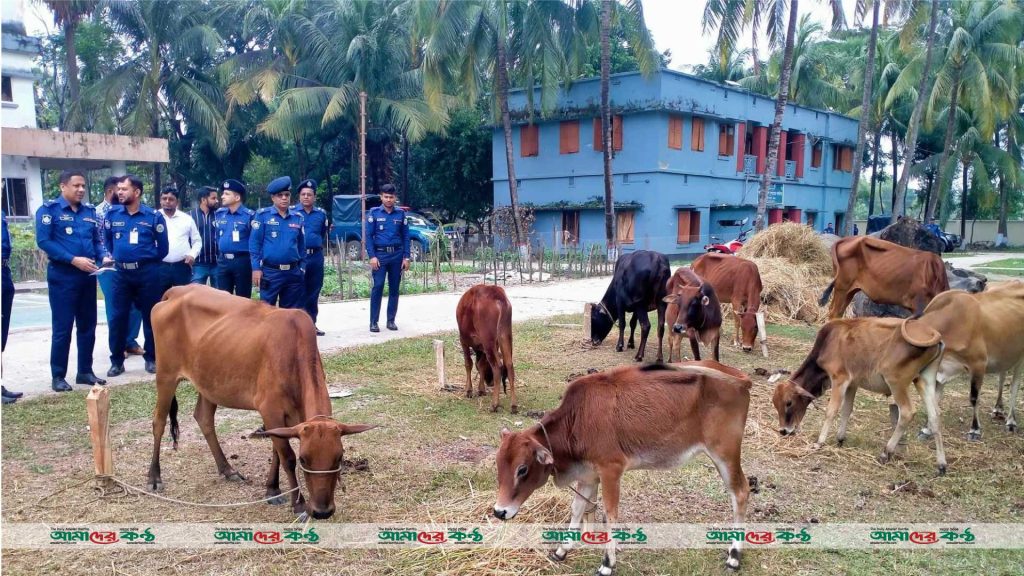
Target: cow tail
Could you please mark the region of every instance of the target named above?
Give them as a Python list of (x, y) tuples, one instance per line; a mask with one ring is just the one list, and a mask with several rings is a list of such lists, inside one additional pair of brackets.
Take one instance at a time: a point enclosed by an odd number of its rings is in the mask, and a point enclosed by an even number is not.
[(172, 399), (169, 415), (172, 440), (174, 449), (177, 449), (179, 437), (179, 425), (177, 416), (178, 414), (178, 403), (175, 395)]
[(499, 333), (497, 339), (497, 343), (501, 350), (501, 354), (497, 357), (500, 362), (500, 374), (503, 394), (507, 394), (507, 387), (508, 369), (504, 361), (505, 353), (505, 348), (507, 344), (507, 339), (510, 339), (510, 334), (506, 334), (506, 331), (501, 329), (504, 324), (503, 319), (505, 308), (499, 301), (497, 306), (498, 312), (498, 320), (497, 324)]
[(824, 306), (828, 303), (831, 295), (833, 291), (835, 284), (835, 280), (832, 280), (827, 287), (819, 300), (819, 305)]

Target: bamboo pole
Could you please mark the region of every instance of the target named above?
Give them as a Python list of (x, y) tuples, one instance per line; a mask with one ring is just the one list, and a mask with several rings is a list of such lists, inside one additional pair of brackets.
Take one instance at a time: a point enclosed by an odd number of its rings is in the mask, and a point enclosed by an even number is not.
[(86, 398), (86, 404), (88, 415), (93, 452), (97, 485), (102, 488), (113, 488), (113, 464), (109, 433), (109, 390), (97, 385), (92, 388)]
[(585, 340), (589, 342), (592, 338), (591, 329), (591, 319), (593, 303), (587, 303), (584, 305), (583, 318), (583, 322), (584, 336)]
[(433, 341), (438, 379), (440, 389), (445, 390), (447, 386), (445, 370), (445, 360), (444, 341), (436, 339)]

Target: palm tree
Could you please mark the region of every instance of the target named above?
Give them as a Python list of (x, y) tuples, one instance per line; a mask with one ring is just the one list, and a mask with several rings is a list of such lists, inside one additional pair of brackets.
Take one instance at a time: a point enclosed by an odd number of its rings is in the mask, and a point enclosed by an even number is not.
[[(854, 210), (859, 188), (861, 167), (864, 150), (866, 133), (871, 119), (869, 108), (872, 91), (872, 84), (874, 77), (875, 55), (877, 43), (879, 24), (879, 16), (881, 0), (859, 0), (857, 6), (857, 20), (861, 21), (868, 2), (872, 4), (872, 26), (867, 51), (864, 75), (864, 82), (861, 105), (861, 112), (858, 127), (858, 135), (856, 149), (853, 157), (852, 176), (852, 183), (846, 212), (847, 216), (844, 220), (844, 229), (841, 233), (845, 235), (851, 235), (852, 231)], [(878, 145), (876, 140), (876, 155)]]
[[(89, 15), (95, 10), (98, 4), (98, 0), (43, 0), (44, 4), (50, 8), (54, 16), (54, 22), (62, 28), (64, 35), (66, 71), (69, 90), (69, 98), (72, 105), (79, 100), (80, 92), (80, 83), (75, 42), (77, 28), (80, 20)], [(63, 124), (60, 128), (64, 128)]]
[(708, 63), (695, 65), (692, 70), (693, 74), (698, 77), (722, 83), (729, 82), (737, 82), (746, 77), (745, 62), (752, 52), (748, 50), (736, 51), (733, 47), (723, 54), (717, 49), (713, 48), (708, 51)]

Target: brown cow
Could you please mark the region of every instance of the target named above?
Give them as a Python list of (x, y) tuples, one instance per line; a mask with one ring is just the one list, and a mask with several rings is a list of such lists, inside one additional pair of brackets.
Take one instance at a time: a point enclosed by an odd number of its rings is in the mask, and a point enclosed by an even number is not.
[(513, 414), (518, 412), (516, 396), (512, 344), (512, 311), (510, 303), (503, 288), (496, 286), (481, 284), (472, 287), (463, 294), (457, 306), (456, 313), (460, 342), (465, 360), (466, 378), (466, 397), (473, 398), (472, 381), (473, 353), (475, 357), (478, 374), (478, 396), (485, 396), (486, 390), (485, 385), (494, 385), (491, 409), (497, 411), (500, 404), (499, 390), (494, 379), (500, 374), (503, 389), (507, 380), (511, 385), (510, 410)]
[(699, 256), (692, 264), (692, 268), (695, 273), (713, 286), (720, 300), (731, 303), (735, 322), (734, 346), (741, 346), (744, 352), (752, 351), (755, 338), (760, 336), (764, 353), (767, 357), (767, 349), (764, 344), (763, 319), (759, 328), (758, 318), (761, 301), (762, 282), (757, 266), (754, 262), (734, 256), (710, 253)]
[(302, 310), (276, 308), (201, 285), (188, 285), (169, 289), (151, 311), (154, 339), (161, 352), (157, 359), (157, 399), (153, 422), (154, 448), (147, 486), (155, 492), (164, 489), (160, 471), (160, 443), (169, 414), (175, 450), (178, 438), (176, 389), (180, 379), (188, 379), (195, 387), (198, 397), (194, 415), (214, 457), (219, 473), (229, 480), (245, 480), (226, 460), (215, 431), (214, 416), (218, 406), (244, 410), (258, 410), (267, 431), (259, 434), (273, 437), (273, 452), (265, 491), (269, 503), (285, 504), (279, 488), (279, 465), (283, 462), (292, 488), (297, 488), (296, 459), (288, 438), (300, 438), (299, 464), (304, 472), (310, 498), (307, 504), (297, 489), (291, 497), (294, 512), (305, 512), (317, 519), (329, 518), (335, 510), (334, 495), (344, 453), (341, 436), (365, 431), (375, 426), (342, 424), (331, 419), (332, 408), (311, 318)]
[[(571, 528), (577, 528), (600, 483), (608, 524), (616, 524), (619, 514), (620, 482), (623, 472), (633, 469), (665, 469), (677, 467), (699, 452), (707, 454), (715, 464), (732, 497), (734, 522), (744, 523), (749, 487), (741, 466), (741, 446), (749, 405), (751, 382), (744, 373), (710, 360), (680, 364), (619, 367), (579, 378), (567, 387), (561, 404), (542, 418), (540, 423), (521, 432), (502, 431), (501, 445), (496, 456), (498, 492), (493, 514), (501, 520), (512, 519), (529, 496), (552, 476), (557, 486), (565, 487), (575, 480), (577, 495), (571, 506)], [(609, 545), (599, 574), (610, 574), (616, 562), (614, 539)], [(740, 543), (733, 542), (726, 565), (731, 568), (739, 568)], [(563, 544), (552, 555), (553, 560), (564, 560), (569, 545)]]
[[(977, 411), (978, 398), (985, 374), (1001, 373), (999, 399), (995, 413), (1001, 413), (1002, 382), (1006, 372), (1013, 371), (1010, 414), (1006, 421), (1007, 429), (1012, 432), (1016, 430), (1015, 411), (1016, 397), (1020, 376), (1020, 367), (1024, 357), (1024, 282), (1009, 282), (1002, 284), (994, 284), (987, 292), (972, 293), (962, 291), (948, 291), (938, 295), (929, 303), (919, 320), (941, 333), (946, 348), (938, 376), (938, 394), (940, 401), (944, 383), (964, 371), (969, 373), (971, 380), (970, 396), (974, 417), (967, 437), (977, 441), (982, 435)], [(924, 435), (930, 435), (927, 429), (922, 431)]]
[(832, 258), (835, 279), (827, 286), (818, 303), (823, 307), (835, 291), (829, 311), (830, 320), (841, 317), (857, 292), (862, 291), (875, 303), (897, 305), (917, 314), (921, 313), (930, 300), (940, 293), (949, 289), (949, 285), (945, 267), (940, 257), (933, 253), (912, 249), (869, 236), (840, 238), (832, 247)]
[(695, 360), (701, 360), (699, 343), (712, 348), (714, 361), (719, 361), (719, 346), (722, 317), (720, 303), (713, 287), (695, 274), (688, 267), (679, 267), (667, 284), (669, 295), (664, 298), (668, 304), (666, 311), (666, 322), (669, 326), (669, 362), (681, 361), (681, 342), (683, 333), (687, 334)]
[(935, 431), (938, 472), (943, 475), (947, 468), (939, 427), (939, 408), (936, 393), (936, 378), (942, 354), (941, 335), (921, 321), (910, 319), (874, 318), (832, 319), (818, 333), (811, 352), (791, 378), (777, 384), (772, 401), (779, 415), (780, 435), (790, 435), (796, 433), (811, 401), (821, 396), (831, 384), (831, 397), (816, 446), (824, 445), (834, 418), (842, 409), (837, 436), (840, 447), (846, 439), (846, 427), (853, 408), (856, 391), (860, 387), (893, 398), (899, 409), (898, 420), (893, 433), (878, 460), (884, 464), (892, 456), (913, 416), (910, 388), (913, 383), (923, 397), (930, 424)]

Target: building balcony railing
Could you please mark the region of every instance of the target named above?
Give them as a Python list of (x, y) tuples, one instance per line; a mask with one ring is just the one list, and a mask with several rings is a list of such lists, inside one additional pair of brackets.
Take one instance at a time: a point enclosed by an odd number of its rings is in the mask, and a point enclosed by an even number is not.
[(796, 180), (796, 161), (785, 161), (785, 178), (788, 180)]
[(744, 160), (744, 174), (751, 176), (756, 175), (757, 160), (757, 156), (753, 155), (745, 155)]

